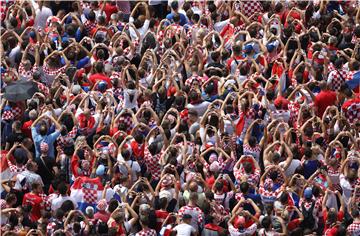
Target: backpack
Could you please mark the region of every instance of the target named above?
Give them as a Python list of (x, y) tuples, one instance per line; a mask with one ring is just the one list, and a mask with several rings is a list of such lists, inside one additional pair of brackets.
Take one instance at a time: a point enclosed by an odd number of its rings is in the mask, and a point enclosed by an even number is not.
[(315, 219), (313, 215), (313, 213), (315, 206), (315, 201), (312, 201), (311, 207), (307, 210), (305, 207), (305, 203), (304, 202), (301, 206), (301, 208), (304, 218), (304, 220), (302, 222), (302, 227), (308, 229), (313, 230), (313, 229), (315, 226)]

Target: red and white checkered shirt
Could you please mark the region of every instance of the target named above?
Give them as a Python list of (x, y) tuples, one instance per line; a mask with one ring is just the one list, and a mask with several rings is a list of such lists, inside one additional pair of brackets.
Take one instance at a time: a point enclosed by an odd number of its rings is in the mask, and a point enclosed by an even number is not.
[(35, 82), (37, 85), (39, 90), (47, 97), (48, 97), (50, 93), (49, 92), (49, 88), (47, 86), (40, 82), (35, 81)]
[(33, 73), (39, 69), (40, 68), (36, 65), (33, 66), (30, 70), (26, 71), (22, 62), (21, 62), (19, 66), (18, 73), (19, 71), (19, 76), (23, 79), (31, 79), (33, 75)]
[(20, 173), (26, 170), (26, 166), (19, 167), (13, 164), (8, 160), (8, 165), (11, 173), (16, 173), (14, 174), (19, 173)]
[(360, 235), (360, 221), (356, 221), (354, 222), (347, 227), (347, 231), (348, 235), (352, 236), (356, 236)]
[(89, 35), (91, 31), (95, 28), (96, 28), (97, 25), (96, 22), (92, 22), (88, 20), (88, 22), (87, 20), (84, 24), (84, 28), (87, 35)]
[(140, 231), (137, 233), (136, 232), (136, 236), (156, 236), (157, 234), (157, 233), (154, 229), (146, 228), (148, 229), (144, 229)]
[(19, 107), (15, 106), (11, 108), (11, 112), (13, 113), (15, 121), (16, 120), (17, 120), (21, 118), (22, 116), (22, 109)]
[(160, 163), (160, 159), (163, 154), (163, 150), (159, 153), (154, 155), (154, 156), (150, 153), (147, 145), (146, 144), (144, 151), (144, 159), (146, 163), (148, 173), (149, 171), (152, 176), (152, 179), (159, 180), (161, 175), (161, 171), (162, 167)]
[(203, 223), (203, 214), (202, 210), (198, 207), (194, 207), (186, 205), (179, 209), (178, 214), (181, 219), (184, 214), (188, 214), (192, 216), (192, 222), (191, 222), (194, 227), (193, 223), (197, 223), (195, 224), (200, 225)]
[(348, 71), (343, 69), (337, 70), (335, 69), (330, 72), (328, 78), (328, 83), (329, 83), (332, 90), (337, 91), (339, 90), (341, 86), (345, 81), (346, 80)]
[(259, 170), (255, 170), (254, 173), (247, 174), (243, 168), (240, 168), (234, 167), (234, 174), (236, 179), (240, 184), (242, 176), (246, 176), (247, 180), (248, 183), (254, 186), (257, 186), (259, 182), (260, 178), (260, 172)]
[(65, 72), (66, 66), (66, 65), (60, 68), (50, 68), (48, 64), (46, 63), (44, 63), (43, 68), (43, 72), (48, 75), (55, 76), (59, 75), (60, 74)]

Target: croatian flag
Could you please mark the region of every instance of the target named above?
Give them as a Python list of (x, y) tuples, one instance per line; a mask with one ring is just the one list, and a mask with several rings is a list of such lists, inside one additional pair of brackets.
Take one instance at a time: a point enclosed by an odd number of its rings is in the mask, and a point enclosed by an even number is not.
[(360, 82), (360, 71), (358, 71), (354, 73), (353, 72), (352, 76), (347, 77), (349, 78), (346, 82), (346, 83), (349, 87), (350, 88), (356, 92), (359, 92)]
[(92, 206), (95, 210), (97, 202), (101, 199), (104, 188), (100, 180), (100, 178), (91, 178), (82, 176), (77, 178), (76, 179), (71, 187), (71, 192), (70, 196), (74, 198), (78, 205), (80, 210), (84, 212), (85, 212), (86, 207), (91, 206)]

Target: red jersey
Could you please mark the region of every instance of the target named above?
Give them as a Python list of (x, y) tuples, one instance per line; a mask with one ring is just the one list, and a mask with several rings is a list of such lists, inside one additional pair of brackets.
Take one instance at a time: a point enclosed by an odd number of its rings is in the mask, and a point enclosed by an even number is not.
[(38, 195), (30, 192), (31, 193), (26, 193), (24, 196), (22, 205), (32, 206), (32, 209), (30, 213), (30, 219), (34, 222), (41, 218), (41, 211), (44, 207), (44, 203), (42, 198)]
[(169, 214), (167, 211), (161, 210), (157, 210), (155, 211), (156, 219), (156, 225), (155, 230), (158, 232), (160, 232), (163, 223)]
[(325, 91), (321, 91), (316, 97), (314, 103), (315, 107), (317, 107), (317, 115), (322, 118), (323, 114), (328, 106), (331, 106), (335, 104), (337, 99), (337, 95), (336, 92), (335, 92), (327, 90)]

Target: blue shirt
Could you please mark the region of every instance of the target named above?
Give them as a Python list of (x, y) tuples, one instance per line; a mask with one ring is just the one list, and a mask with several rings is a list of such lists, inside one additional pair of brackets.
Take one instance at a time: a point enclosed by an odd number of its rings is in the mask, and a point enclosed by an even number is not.
[[(185, 26), (183, 25), (187, 24), (187, 20), (185, 15), (181, 13), (177, 13), (180, 15), (180, 23), (178, 23), (182, 26)], [(173, 21), (174, 13), (169, 13), (166, 17), (170, 22), (174, 23)]]
[(40, 149), (40, 145), (43, 141), (44, 142), (48, 144), (48, 157), (55, 158), (54, 147), (54, 143), (59, 136), (60, 135), (60, 131), (56, 131), (48, 135), (43, 136), (38, 133), (36, 129), (36, 127), (32, 127), (31, 130), (35, 148), (36, 158), (39, 158), (41, 153)]

